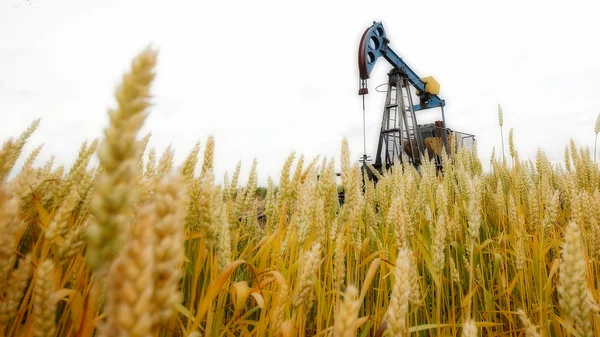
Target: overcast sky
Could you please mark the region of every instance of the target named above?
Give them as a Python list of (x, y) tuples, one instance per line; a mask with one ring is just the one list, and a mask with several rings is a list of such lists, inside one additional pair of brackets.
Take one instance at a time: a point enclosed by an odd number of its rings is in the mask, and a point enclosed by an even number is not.
[[(118, 1), (0, 0), (0, 141), (17, 136), (35, 119), (41, 117), (41, 124), (25, 151), (45, 142), (38, 165), (54, 154), (57, 163), (71, 165), (82, 142), (100, 137), (108, 122), (106, 110), (116, 105), (112, 94), (134, 56), (150, 43), (161, 51), (153, 91), (155, 103), (141, 133), (153, 132), (150, 144), (160, 153), (171, 143), (175, 148), (177, 165), (182, 162), (197, 140), (203, 148), (208, 135), (216, 136), (215, 167), (218, 181), (242, 159), (244, 181), (253, 158), (257, 159), (261, 185), (269, 175), (278, 181), (280, 168), (292, 149), (310, 159), (317, 155), (339, 158), (341, 140), (347, 136), (355, 160), (362, 154), (362, 102), (358, 94), (357, 48), (362, 33), (374, 21), (383, 21), (392, 48), (422, 77), (433, 75), (441, 85), (441, 97), (446, 100), (446, 120), (450, 128), (476, 134), (485, 169), (493, 146), (500, 147), (500, 132), (497, 119), (497, 103), (504, 105), (505, 142), (510, 128), (514, 128), (517, 147), (524, 158), (532, 158), (540, 145), (554, 161), (562, 161), (564, 148), (571, 137), (580, 145), (594, 147), (594, 123), (600, 110), (600, 63), (598, 1), (384, 1), (155, 1)], [(381, 58), (369, 81), (370, 94), (366, 97), (368, 154), (374, 156), (385, 95), (374, 88), (387, 80), (388, 64)]]

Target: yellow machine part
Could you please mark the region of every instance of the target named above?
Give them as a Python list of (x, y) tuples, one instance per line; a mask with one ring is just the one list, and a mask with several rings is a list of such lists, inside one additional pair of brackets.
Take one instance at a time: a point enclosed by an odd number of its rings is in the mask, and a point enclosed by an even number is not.
[(431, 76), (420, 79), (426, 84), (425, 88), (428, 93), (435, 95), (439, 95), (440, 88), (440, 84)]

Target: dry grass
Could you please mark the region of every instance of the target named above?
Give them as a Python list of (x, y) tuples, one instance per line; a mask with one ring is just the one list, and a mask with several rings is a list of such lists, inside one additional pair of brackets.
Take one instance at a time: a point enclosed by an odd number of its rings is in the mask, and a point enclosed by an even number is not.
[[(198, 143), (183, 164), (173, 163), (173, 148), (159, 154), (147, 147), (149, 136), (137, 135), (147, 112), (156, 53), (148, 48), (137, 57), (115, 93), (119, 106), (110, 112), (111, 122), (101, 140), (83, 144), (73, 168), (54, 167), (53, 160), (37, 168), (32, 164), (42, 148), (36, 148), (20, 170), (13, 167), (39, 121), (0, 148), (0, 309), (0, 336), (418, 336), (591, 336), (600, 334), (599, 306), (600, 256), (600, 172), (588, 149), (579, 148), (572, 142), (565, 149), (564, 165), (552, 165), (540, 149), (535, 161), (521, 161), (511, 129), (509, 139), (510, 158), (491, 161), (491, 173), (484, 173), (475, 150), (459, 149), (444, 157), (445, 171), (438, 175), (433, 164), (425, 163), (419, 170), (399, 164), (362, 188), (362, 171), (353, 163), (345, 140), (340, 160), (345, 204), (338, 203), (333, 159), (309, 160), (292, 153), (283, 165), (278, 187), (270, 180), (264, 206), (258, 206), (256, 161), (244, 185), (239, 163), (223, 185), (215, 184), (212, 162), (215, 140), (207, 138), (201, 169), (196, 171), (201, 148)], [(87, 167), (93, 154), (100, 158), (99, 167)], [(10, 171), (18, 173), (8, 180)]]

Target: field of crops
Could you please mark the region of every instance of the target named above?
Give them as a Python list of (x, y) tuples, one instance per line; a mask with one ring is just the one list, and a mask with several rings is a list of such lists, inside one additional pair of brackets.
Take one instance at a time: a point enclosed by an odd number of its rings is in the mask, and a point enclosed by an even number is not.
[[(510, 134), (507, 157), (492, 155), (491, 173), (484, 173), (475, 149), (459, 149), (442, 158), (446, 170), (438, 175), (434, 165), (426, 162), (420, 169), (399, 165), (363, 186), (363, 174), (358, 163), (353, 163), (345, 140), (339, 160), (345, 203), (339, 204), (334, 158), (306, 158), (293, 152), (283, 164), (278, 185), (269, 180), (266, 197), (257, 194), (257, 162), (253, 163), (249, 177), (240, 177), (241, 163), (217, 185), (212, 167), (214, 140), (209, 136), (202, 147), (196, 146), (183, 163), (174, 163), (171, 147), (161, 154), (147, 148), (148, 138), (138, 134), (146, 116), (157, 53), (149, 48), (138, 55), (115, 94), (118, 105), (109, 112), (110, 123), (101, 139), (83, 143), (73, 167), (55, 166), (52, 160), (39, 166), (33, 165), (42, 148), (25, 155), (22, 149), (40, 122), (36, 121), (17, 138), (5, 139), (0, 154), (0, 336), (451, 336), (595, 336), (600, 334), (600, 262), (600, 172), (590, 150), (567, 144), (562, 165), (553, 165), (541, 149), (534, 161), (521, 161)], [(20, 156), (28, 156), (22, 168), (13, 168)], [(89, 163), (94, 155), (100, 160), (96, 168)]]

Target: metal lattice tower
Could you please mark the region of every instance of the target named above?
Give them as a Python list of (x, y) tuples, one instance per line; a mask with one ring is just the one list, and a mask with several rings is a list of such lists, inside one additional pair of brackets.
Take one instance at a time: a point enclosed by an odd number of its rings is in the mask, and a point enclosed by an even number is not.
[(403, 152), (408, 156), (410, 163), (419, 165), (420, 161), (420, 155), (423, 151), (424, 146), (419, 132), (410, 89), (410, 84), (406, 75), (400, 69), (395, 68), (388, 74), (389, 78), (381, 128), (375, 165), (379, 167), (383, 164), (386, 167), (393, 165), (396, 160), (401, 161)]

